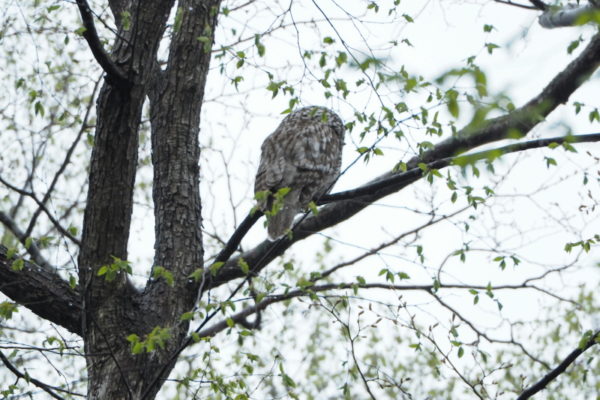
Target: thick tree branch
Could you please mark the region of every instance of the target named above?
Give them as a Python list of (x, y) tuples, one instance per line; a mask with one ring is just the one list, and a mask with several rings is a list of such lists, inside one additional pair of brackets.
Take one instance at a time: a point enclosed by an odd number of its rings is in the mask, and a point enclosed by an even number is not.
[[(200, 154), (199, 137), (200, 115), (215, 29), (221, 0), (198, 2), (194, 0), (183, 0), (178, 3), (180, 14), (180, 28), (174, 33), (170, 44), (168, 61), (165, 70), (154, 69), (149, 92), (153, 174), (152, 192), (155, 218), (155, 250), (154, 265), (159, 265), (168, 270), (177, 278), (171, 287), (164, 280), (148, 279), (144, 295), (145, 305), (150, 309), (168, 309), (169, 313), (162, 314), (164, 324), (174, 324), (181, 314), (194, 308), (200, 283), (188, 279), (189, 275), (202, 264), (203, 254), (201, 203), (199, 185), (200, 180), (199, 161)], [(187, 328), (179, 324), (184, 339)]]
[(124, 72), (119, 68), (105, 51), (97, 33), (94, 22), (92, 13), (87, 0), (76, 0), (85, 30), (82, 35), (88, 43), (94, 57), (99, 64), (106, 73), (108, 81), (115, 84), (118, 87), (126, 89), (131, 87), (131, 83)]
[(553, 8), (548, 7), (538, 18), (539, 23), (542, 27), (550, 29), (554, 28), (576, 26), (582, 22), (583, 22), (586, 16), (590, 16), (594, 13), (600, 11), (600, 4), (595, 4), (591, 1), (586, 4), (567, 4), (564, 6), (559, 8), (551, 7)]
[(42, 268), (25, 260), (22, 270), (16, 271), (11, 268), (13, 260), (7, 258), (7, 248), (0, 245), (0, 291), (17, 303), (27, 308), (40, 317), (65, 328), (71, 332), (80, 335), (81, 331), (81, 295), (52, 270)]
[[(417, 168), (419, 163), (429, 163), (469, 151), (479, 146), (506, 138), (508, 134), (518, 132), (524, 135), (537, 125), (559, 105), (566, 102), (572, 93), (583, 84), (597, 68), (600, 62), (600, 34), (596, 34), (585, 49), (535, 97), (523, 106), (509, 114), (488, 120), (476, 127), (467, 126), (454, 136), (442, 141), (419, 157), (414, 157), (406, 163), (409, 171)], [(282, 253), (294, 243), (324, 229), (337, 224), (351, 217), (378, 199), (400, 190), (419, 179), (421, 175), (415, 173), (415, 176), (405, 178), (399, 183), (387, 185), (374, 194), (368, 194), (354, 199), (341, 201), (324, 206), (317, 216), (306, 217), (294, 230), (292, 239), (285, 238), (274, 242), (265, 241), (240, 256), (252, 267), (253, 272), (257, 272)], [(237, 264), (238, 258), (231, 260), (224, 265), (210, 284), (210, 287), (218, 286), (230, 280), (244, 276)], [(389, 172), (368, 183), (374, 184), (401, 174)]]
[[(433, 169), (440, 169), (452, 165), (460, 165), (471, 164), (477, 161), (494, 159), (510, 153), (519, 152), (537, 148), (547, 147), (551, 144), (561, 145), (567, 143), (600, 142), (600, 133), (566, 136), (532, 140), (530, 141), (515, 143), (489, 150), (452, 157), (448, 157), (425, 164), (427, 168), (425, 171)], [(364, 195), (373, 195), (386, 188), (410, 181), (416, 177), (423, 176), (424, 170), (418, 167), (407, 171), (373, 183), (367, 184), (355, 189), (323, 196), (316, 202), (319, 204), (325, 204), (341, 200), (354, 199)]]
[(587, 350), (596, 344), (597, 344), (600, 337), (600, 331), (596, 331), (588, 341), (581, 347), (579, 347), (573, 351), (555, 368), (534, 384), (522, 392), (520, 396), (515, 400), (525, 400), (530, 398), (545, 388), (554, 380), (563, 373), (564, 373), (569, 366), (582, 354)]

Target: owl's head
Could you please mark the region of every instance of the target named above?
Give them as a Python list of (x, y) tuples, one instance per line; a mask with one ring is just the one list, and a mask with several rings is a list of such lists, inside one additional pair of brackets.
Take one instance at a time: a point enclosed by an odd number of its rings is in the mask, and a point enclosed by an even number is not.
[(285, 118), (297, 119), (312, 123), (313, 124), (323, 124), (329, 127), (336, 132), (339, 136), (343, 138), (345, 131), (345, 127), (343, 122), (337, 114), (328, 108), (321, 106), (309, 106), (298, 109)]

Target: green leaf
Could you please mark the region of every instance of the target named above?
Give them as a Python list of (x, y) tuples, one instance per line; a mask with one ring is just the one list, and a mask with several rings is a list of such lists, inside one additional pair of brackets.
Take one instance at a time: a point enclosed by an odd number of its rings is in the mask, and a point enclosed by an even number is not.
[(129, 334), (131, 335), (127, 336), (126, 340), (131, 343), (135, 343), (139, 341), (139, 336), (135, 334)]
[(455, 190), (452, 194), (451, 198), (451, 202), (454, 203), (455, 203), (458, 197), (458, 195), (456, 191)]
[(69, 275), (69, 285), (71, 289), (74, 289), (76, 287), (77, 281), (75, 276), (71, 275)]
[(25, 263), (24, 265), (24, 260), (21, 258), (14, 260), (11, 265), (11, 269), (14, 271), (19, 271), (23, 270)]
[(247, 275), (248, 274), (250, 270), (250, 266), (249, 265), (244, 259), (240, 257), (238, 261), (238, 265), (243, 273), (243, 274)]
[(178, 32), (180, 31), (183, 17), (183, 11), (182, 7), (178, 7), (176, 12), (175, 19), (173, 25), (173, 30), (174, 32)]
[(556, 166), (557, 164), (556, 160), (554, 158), (548, 157), (544, 157), (544, 160), (545, 158), (547, 168), (548, 168), (552, 165)]
[(296, 387), (296, 383), (295, 382), (291, 377), (284, 373), (282, 375), (283, 384), (289, 387)]
[(315, 202), (314, 201), (310, 201), (312, 202), (309, 202), (308, 206), (307, 206), (308, 208), (311, 212), (315, 216), (319, 214), (319, 211)]
[(190, 312), (186, 312), (181, 315), (180, 318), (181, 321), (187, 321), (192, 320), (195, 314), (193, 311), (188, 311)]
[(7, 259), (11, 259), (16, 255), (18, 251), (16, 247), (9, 247), (6, 254)]
[(193, 279), (196, 282), (200, 281), (201, 277), (202, 278), (204, 270), (203, 268), (196, 268), (188, 277), (189, 279)]
[(400, 280), (410, 279), (410, 277), (407, 273), (403, 272), (399, 272), (398, 274), (397, 272), (397, 276), (398, 276)]
[(0, 319), (2, 319), (7, 320), (12, 318), (13, 314), (17, 312), (18, 310), (18, 304), (7, 301), (3, 301), (5, 302), (0, 302)]
[(143, 351), (144, 347), (143, 343), (139, 342), (135, 343), (134, 343), (131, 350), (132, 354), (141, 354)]
[(124, 11), (122, 12), (121, 13), (121, 19), (123, 28), (125, 31), (129, 31), (131, 28), (131, 13), (128, 11)]
[(454, 118), (458, 118), (459, 116), (459, 107), (457, 99), (458, 98), (458, 94), (459, 93), (454, 90), (451, 89), (446, 92), (447, 102), (447, 106), (448, 110), (450, 113)]
[(573, 41), (568, 45), (567, 50), (568, 54), (570, 54), (579, 46), (583, 39), (581, 36), (579, 38)]
[(211, 275), (215, 276), (219, 270), (224, 264), (224, 262), (215, 262), (217, 263), (213, 263), (209, 268), (211, 273)]
[(323, 38), (323, 43), (327, 44), (329, 45), (334, 43), (335, 41), (334, 39), (328, 36), (327, 36)]
[(40, 115), (42, 118), (45, 114), (45, 110), (43, 104), (39, 101), (37, 101), (34, 105), (34, 111), (36, 115)]
[(156, 279), (162, 278), (166, 281), (169, 286), (174, 286), (174, 278), (172, 273), (168, 270), (161, 266), (155, 266), (152, 273), (152, 277)]
[[(213, 42), (212, 35), (211, 37), (210, 31), (208, 32), (205, 31), (203, 35), (196, 38), (201, 44), (202, 42), (202, 49), (204, 53), (208, 53), (211, 51)], [(243, 56), (242, 59), (238, 61), (237, 68), (239, 68), (243, 65), (244, 61), (244, 60)]]
[(265, 55), (266, 49), (264, 45), (260, 42), (260, 35), (256, 34), (255, 37), (255, 44), (259, 56), (262, 57)]
[(492, 54), (494, 50), (501, 47), (493, 43), (486, 43), (485, 46), (489, 54)]

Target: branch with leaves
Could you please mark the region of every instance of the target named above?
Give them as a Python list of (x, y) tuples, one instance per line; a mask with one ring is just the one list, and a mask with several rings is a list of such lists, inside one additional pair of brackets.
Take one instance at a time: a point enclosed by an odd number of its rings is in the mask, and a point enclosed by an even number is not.
[[(398, 171), (386, 173), (366, 185), (376, 185), (380, 182), (398, 177), (399, 182), (384, 185), (373, 194), (366, 194), (347, 200), (338, 201), (321, 208), (318, 215), (305, 217), (294, 229), (292, 239), (284, 238), (274, 242), (266, 241), (239, 256), (250, 265), (253, 272), (257, 272), (282, 253), (294, 243), (324, 229), (339, 223), (351, 217), (375, 201), (404, 188), (421, 177), (424, 171), (419, 166), (453, 157), (483, 145), (504, 139), (511, 135), (519, 134), (524, 136), (537, 125), (559, 105), (565, 103), (571, 95), (600, 65), (600, 34), (596, 34), (591, 40), (587, 47), (536, 96), (524, 105), (506, 115), (486, 120), (477, 127), (467, 126), (452, 137), (442, 141), (429, 150), (405, 163), (406, 172)], [(215, 287), (236, 278), (245, 276), (238, 266), (239, 257), (227, 261), (208, 287)], [(536, 146), (534, 142), (525, 146)], [(540, 145), (548, 145), (542, 141)]]
[(543, 390), (553, 381), (559, 376), (566, 371), (569, 366), (576, 361), (576, 359), (593, 346), (599, 343), (600, 339), (600, 330), (595, 332), (589, 331), (584, 337), (578, 348), (572, 351), (568, 356), (564, 358), (562, 362), (537, 382), (522, 392), (516, 400), (525, 400), (530, 398), (539, 392)]

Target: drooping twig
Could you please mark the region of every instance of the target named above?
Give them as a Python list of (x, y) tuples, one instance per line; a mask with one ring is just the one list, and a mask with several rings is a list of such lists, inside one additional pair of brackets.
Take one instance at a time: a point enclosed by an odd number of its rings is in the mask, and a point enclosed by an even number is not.
[(59, 390), (59, 388), (55, 388), (19, 371), (6, 357), (1, 351), (0, 354), (0, 359), (3, 363), (17, 378), (27, 380), (25, 381), (30, 382), (41, 389), (47, 393), (52, 397), (59, 400), (64, 400), (64, 398), (56, 394), (54, 390)]

